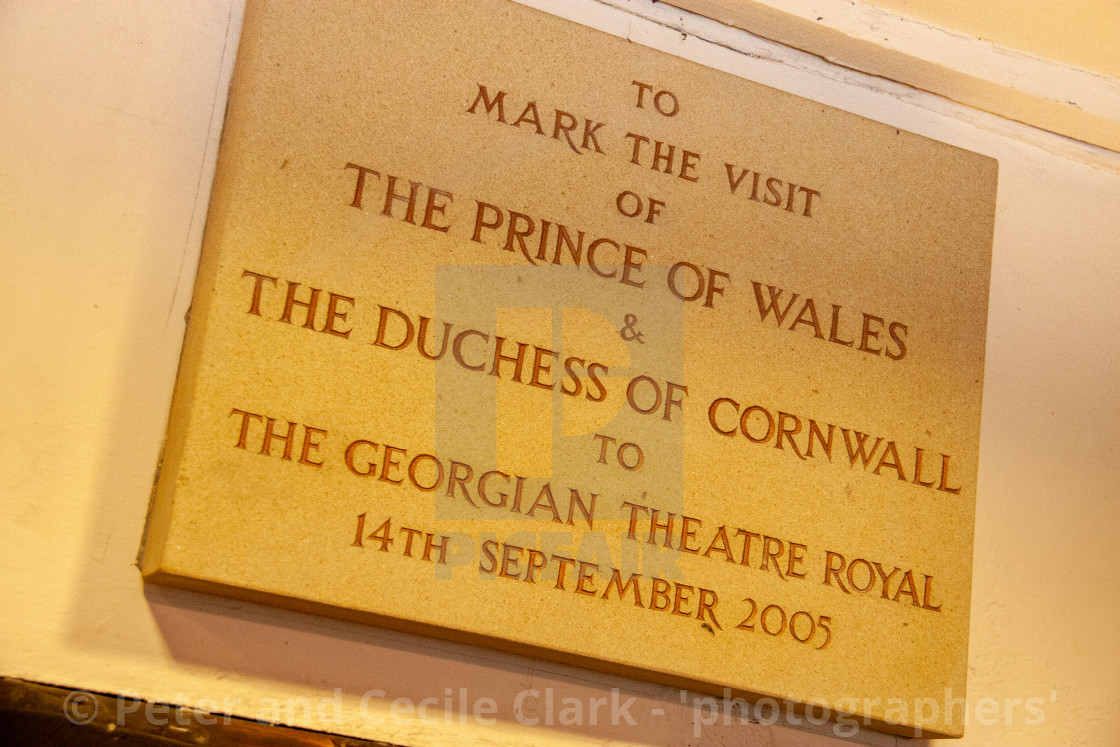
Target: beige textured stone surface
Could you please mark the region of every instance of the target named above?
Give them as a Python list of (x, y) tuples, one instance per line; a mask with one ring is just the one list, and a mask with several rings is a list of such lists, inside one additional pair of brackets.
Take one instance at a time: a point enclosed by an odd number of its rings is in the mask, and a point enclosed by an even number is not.
[[(964, 696), (980, 405), (996, 164), (992, 160), (660, 54), (511, 3), (249, 6), (231, 98), (191, 321), (142, 564), (149, 579), (514, 650), (709, 692), (790, 698), (933, 733), (960, 734), (960, 713), (926, 723), (917, 708), (891, 713), (883, 702)], [(579, 252), (555, 250), (561, 224)]]

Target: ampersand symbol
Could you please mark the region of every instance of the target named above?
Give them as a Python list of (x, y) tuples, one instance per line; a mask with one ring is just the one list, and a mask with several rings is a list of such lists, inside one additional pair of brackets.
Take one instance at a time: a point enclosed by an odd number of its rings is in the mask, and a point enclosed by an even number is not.
[(635, 314), (626, 314), (624, 317), (624, 328), (619, 332), (623, 340), (628, 341), (635, 341), (644, 345), (643, 333), (636, 331), (635, 326), (638, 320)]

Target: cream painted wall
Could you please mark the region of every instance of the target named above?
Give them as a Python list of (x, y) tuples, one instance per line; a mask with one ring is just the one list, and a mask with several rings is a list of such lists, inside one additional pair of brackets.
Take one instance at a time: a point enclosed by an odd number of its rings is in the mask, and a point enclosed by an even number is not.
[[(0, 312), (4, 366), (0, 366), (0, 575), (0, 675), (194, 706), (411, 745), (474, 744), (839, 744), (828, 727), (703, 724), (677, 691), (475, 649), (142, 584), (134, 564), (163, 435), (194, 273), (240, 11), (237, 3), (72, 2), (9, 2), (0, 7)], [(966, 745), (1108, 744), (1120, 735), (1120, 664), (1115, 645), (1120, 592), (1120, 157), (877, 79), (642, 0), (631, 5), (649, 20), (589, 0), (532, 0), (535, 4), (617, 35), (1000, 159), (1000, 187), (993, 264), (976, 537)], [(548, 725), (539, 708), (550, 687), (554, 698), (633, 698), (634, 724)], [(392, 699), (457, 698), (462, 687), (470, 704), (490, 696), (499, 708), (495, 725), (443, 723), (441, 707), (428, 719), (390, 708)], [(864, 732), (861, 743), (889, 745), (899, 740)], [(1024, 707), (1033, 697), (1043, 723)]]
[[(957, 3), (916, 2), (915, 6), (930, 11), (930, 20), (900, 15), (890, 0), (872, 3), (849, 0), (665, 0), (672, 4), (773, 41), (802, 50), (844, 67), (905, 84), (996, 115), (1120, 152), (1120, 78), (1036, 55), (1026, 39), (1009, 38), (1007, 42), (1023, 42), (1025, 49), (993, 43), (986, 32), (1001, 14), (1013, 15), (1018, 8), (1033, 18), (1052, 19), (1065, 11), (1043, 12), (1028, 0), (1016, 3), (973, 3), (971, 16)], [(1106, 36), (1108, 43), (1097, 56), (1104, 70), (1117, 52), (1111, 36)], [(1114, 25), (1104, 13), (1094, 31)], [(633, 9), (625, 0), (600, 0), (610, 4)], [(1012, 29), (1022, 21), (1013, 18), (1006, 25)], [(1084, 47), (1091, 50), (1093, 43), (1087, 34)], [(1046, 28), (1058, 35), (1058, 26)]]
[(1120, 3), (1110, 0), (1003, 0), (999, 2), (977, 2), (973, 0), (870, 0), (870, 4), (1005, 46), (1114, 77), (1120, 76)]

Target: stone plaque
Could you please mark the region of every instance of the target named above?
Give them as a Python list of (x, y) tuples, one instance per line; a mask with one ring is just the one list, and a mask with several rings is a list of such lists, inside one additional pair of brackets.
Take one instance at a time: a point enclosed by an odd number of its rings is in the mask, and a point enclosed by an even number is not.
[(190, 322), (142, 564), (147, 579), (483, 645), (718, 695), (789, 702), (880, 729), (950, 735), (962, 733), (985, 327), (997, 168), (993, 160), (675, 58), (510, 2), (249, 3), (231, 94)]

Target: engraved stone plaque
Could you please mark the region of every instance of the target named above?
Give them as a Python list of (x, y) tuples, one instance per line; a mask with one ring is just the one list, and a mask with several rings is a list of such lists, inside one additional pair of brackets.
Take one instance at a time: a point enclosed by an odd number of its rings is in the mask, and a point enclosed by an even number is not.
[(517, 652), (721, 696), (786, 700), (877, 728), (909, 733), (961, 735), (967, 652), (973, 526), (987, 303), (997, 168), (993, 160), (669, 56), (508, 1), (249, 4), (231, 93), (190, 322), (142, 563), (146, 579)]

